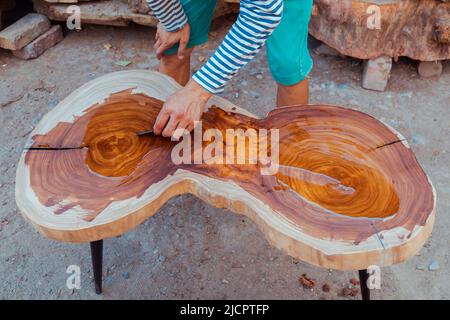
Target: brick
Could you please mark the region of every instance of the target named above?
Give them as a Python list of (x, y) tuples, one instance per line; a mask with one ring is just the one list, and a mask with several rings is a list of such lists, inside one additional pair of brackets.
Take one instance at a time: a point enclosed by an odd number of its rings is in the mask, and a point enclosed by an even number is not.
[(392, 58), (388, 56), (382, 56), (375, 59), (367, 60), (364, 63), (362, 81), (362, 86), (367, 89), (379, 91), (384, 91), (386, 87), (390, 74), (392, 66)]
[(45, 32), (50, 29), (50, 21), (46, 16), (39, 14), (34, 13), (30, 13), (25, 16), (13, 24), (9, 26), (0, 32), (0, 47), (11, 50), (19, 50)]
[(418, 70), (419, 76), (425, 78), (440, 77), (441, 74), (443, 69), (442, 62), (440, 61), (421, 61), (419, 64)]
[(21, 49), (12, 51), (13, 55), (19, 58), (27, 60), (36, 58), (47, 50), (55, 45), (63, 39), (63, 35), (61, 27), (59, 25), (55, 25), (46, 32)]

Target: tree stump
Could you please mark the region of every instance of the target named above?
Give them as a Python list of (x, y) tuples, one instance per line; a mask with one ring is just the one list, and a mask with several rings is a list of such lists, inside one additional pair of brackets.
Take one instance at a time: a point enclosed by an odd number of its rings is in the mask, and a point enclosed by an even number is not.
[(314, 6), (309, 30), (312, 35), (345, 55), (363, 59), (372, 59), (382, 56), (389, 56), (395, 59), (401, 56), (406, 56), (412, 59), (427, 61), (450, 59), (450, 2), (438, 0), (413, 0), (409, 1), (399, 0), (374, 0), (370, 1), (360, 0), (344, 0), (340, 1), (328, 0), (314, 0)]
[(316, 38), (324, 42), (344, 55), (366, 60), (365, 67), (363, 71), (363, 87), (383, 92), (391, 72), (384, 76), (377, 75), (383, 73), (382, 67), (371, 76), (367, 76), (369, 64), (378, 65), (377, 59), (389, 60), (391, 57), (395, 60), (402, 56), (423, 61), (433, 61), (450, 59), (450, 2), (439, 0), (370, 0), (344, 0), (340, 1), (328, 0), (314, 0), (314, 4), (309, 31)]
[[(18, 165), (16, 184), (16, 202), (24, 217), (44, 235), (55, 240), (71, 242), (90, 242), (122, 234), (135, 227), (154, 214), (172, 197), (188, 192), (212, 205), (246, 215), (257, 224), (270, 243), (298, 259), (326, 268), (345, 270), (360, 270), (372, 265), (384, 266), (401, 262), (415, 254), (430, 234), (433, 226), (436, 199), (434, 188), (402, 136), (393, 129), (364, 113), (341, 107), (325, 105), (295, 106), (276, 109), (261, 119), (219, 97), (212, 97), (202, 120), (201, 143), (183, 152), (183, 159), (203, 155), (202, 161), (178, 163), (173, 160), (174, 150), (181, 145), (169, 139), (153, 135), (137, 136), (137, 132), (151, 128), (165, 98), (180, 87), (171, 79), (153, 71), (133, 70), (112, 73), (91, 81), (72, 93), (42, 119), (31, 135)], [(229, 151), (227, 128), (259, 131), (271, 136), (279, 134), (279, 153), (278, 170), (272, 174), (262, 174), (263, 162), (214, 162), (205, 150), (214, 145), (216, 150), (209, 154), (217, 157), (219, 145)], [(257, 146), (261, 153), (262, 139), (255, 144), (245, 140), (236, 146), (230, 159), (235, 160), (239, 153), (251, 154)], [(204, 136), (213, 127), (227, 139), (223, 141)], [(271, 139), (265, 147), (270, 151), (277, 140)], [(183, 136), (183, 143), (199, 132)]]

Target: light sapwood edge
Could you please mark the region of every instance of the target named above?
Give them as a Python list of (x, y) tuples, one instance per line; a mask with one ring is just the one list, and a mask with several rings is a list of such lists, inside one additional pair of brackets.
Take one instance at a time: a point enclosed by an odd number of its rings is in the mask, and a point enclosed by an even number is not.
[[(40, 233), (51, 239), (70, 242), (81, 242), (92, 241), (120, 235), (138, 226), (147, 219), (152, 216), (171, 198), (181, 194), (190, 193), (209, 204), (216, 207), (227, 209), (246, 216), (256, 223), (269, 242), (276, 247), (284, 251), (294, 258), (325, 268), (340, 270), (357, 270), (364, 269), (371, 265), (386, 266), (402, 262), (417, 253), (431, 233), (434, 220), (434, 209), (424, 227), (416, 227), (410, 239), (401, 243), (390, 243), (389, 247), (381, 248), (375, 235), (358, 245), (340, 243), (335, 241), (316, 239), (304, 234), (297, 228), (281, 217), (272, 213), (266, 206), (250, 196), (241, 194), (232, 196), (228, 191), (226, 196), (209, 190), (219, 190), (217, 185), (208, 187), (208, 183), (219, 184), (212, 179), (180, 170), (177, 174), (193, 175), (191, 179), (185, 177), (163, 191), (155, 197), (154, 201), (130, 214), (126, 214), (117, 219), (85, 228), (64, 230), (48, 227), (31, 220), (29, 216), (24, 215), (26, 219), (30, 221)], [(394, 240), (398, 239), (396, 228), (382, 233), (386, 240), (391, 238)]]
[[(373, 264), (381, 266), (402, 262), (417, 252), (430, 234), (434, 219), (434, 208), (424, 226), (416, 226), (410, 239), (402, 242), (396, 235), (403, 230), (397, 228), (384, 231), (383, 235), (390, 241), (383, 249), (375, 235), (357, 245), (347, 243), (314, 238), (305, 234), (298, 228), (233, 183), (223, 182), (186, 171), (179, 170), (172, 176), (150, 187), (139, 200), (135, 198), (114, 202), (106, 209), (108, 216), (100, 214), (93, 222), (87, 222), (77, 217), (76, 209), (63, 216), (48, 215), (42, 217), (52, 216), (54, 221), (44, 221), (34, 213), (52, 209), (41, 205), (29, 187), (28, 175), (22, 157), (17, 170), (16, 197), (18, 206), (24, 217), (29, 221), (43, 234), (52, 239), (70, 242), (87, 242), (119, 235), (137, 226), (153, 214), (172, 197), (181, 194), (190, 193), (212, 205), (246, 215), (256, 223), (269, 241), (295, 258), (326, 268), (345, 270), (361, 269)], [(79, 112), (115, 92), (136, 86), (136, 92), (143, 92), (164, 99), (179, 87), (172, 79), (151, 71), (129, 70), (106, 75), (88, 83), (72, 93), (41, 121), (31, 135), (48, 132), (56, 123), (52, 119), (59, 120), (65, 116), (67, 121), (73, 120), (66, 112), (66, 105), (76, 105)], [(208, 104), (216, 104), (226, 110), (255, 116), (219, 97), (213, 97)], [(73, 103), (81, 99), (83, 105)], [(28, 197), (17, 196), (26, 193)], [(65, 219), (73, 221), (64, 224)], [(94, 94), (87, 93), (94, 90)]]

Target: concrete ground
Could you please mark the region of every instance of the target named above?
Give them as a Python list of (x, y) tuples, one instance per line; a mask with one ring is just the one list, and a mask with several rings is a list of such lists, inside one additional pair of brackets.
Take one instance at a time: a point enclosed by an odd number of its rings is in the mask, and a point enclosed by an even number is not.
[[(154, 30), (142, 27), (115, 28), (87, 25), (81, 32), (69, 32), (63, 42), (33, 61), (20, 61), (7, 52), (0, 52), (0, 298), (9, 299), (267, 299), (355, 299), (341, 296), (342, 289), (350, 285), (350, 280), (358, 273), (324, 270), (293, 259), (284, 253), (270, 246), (256, 226), (247, 218), (211, 207), (191, 196), (178, 197), (165, 205), (160, 212), (137, 228), (119, 237), (105, 240), (104, 258), (104, 293), (99, 296), (94, 293), (89, 245), (62, 243), (51, 241), (38, 234), (20, 215), (15, 205), (14, 186), (16, 166), (27, 136), (42, 117), (67, 95), (86, 82), (109, 72), (126, 69), (156, 69), (157, 61), (152, 50)], [(438, 194), (437, 215), (433, 234), (419, 255), (402, 264), (382, 269), (382, 288), (372, 293), (374, 299), (450, 299), (450, 253), (449, 249), (450, 211), (450, 65), (446, 62), (441, 80), (425, 80), (418, 77), (414, 62), (402, 60), (394, 64), (391, 81), (384, 94), (360, 88), (361, 61), (333, 56), (321, 56), (313, 53), (314, 67), (311, 77), (311, 102), (348, 106), (368, 113), (392, 125), (408, 139), (419, 160), (435, 185)], [(227, 87), (224, 97), (259, 115), (264, 115), (274, 106), (275, 87), (268, 71), (263, 50)], [(216, 48), (232, 21), (224, 18), (217, 22), (212, 30), (210, 43), (197, 49), (193, 58), (195, 69)], [(70, 265), (79, 265), (81, 269), (81, 290), (68, 290), (66, 286), (66, 268)], [(303, 288), (298, 279), (305, 273), (317, 282), (312, 290)], [(130, 60), (131, 64), (125, 68), (114, 64), (120, 60)], [(439, 264), (439, 271), (429, 271), (427, 267), (433, 262)], [(332, 287), (326, 294), (321, 288), (326, 283)], [(317, 46), (317, 41), (311, 40), (311, 49)]]

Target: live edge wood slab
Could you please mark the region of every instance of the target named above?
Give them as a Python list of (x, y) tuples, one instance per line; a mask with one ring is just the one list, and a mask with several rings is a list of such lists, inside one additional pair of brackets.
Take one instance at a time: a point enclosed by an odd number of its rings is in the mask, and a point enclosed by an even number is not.
[(212, 205), (246, 215), (256, 223), (271, 243), (296, 258), (321, 267), (343, 270), (362, 270), (371, 265), (385, 266), (401, 262), (415, 254), (430, 235), (434, 221), (436, 197), (433, 186), (404, 139), (398, 132), (367, 114), (341, 107), (326, 105), (295, 106), (276, 109), (261, 119), (219, 97), (211, 98), (203, 118), (203, 130), (215, 128), (222, 132), (228, 129), (279, 129), (279, 171), (273, 175), (261, 175), (261, 164), (173, 164), (170, 154), (176, 143), (166, 138), (152, 136), (137, 136), (136, 132), (149, 129), (155, 120), (164, 100), (179, 87), (173, 80), (156, 72), (133, 70), (108, 74), (86, 84), (72, 93), (42, 119), (30, 136), (26, 147), (55, 148), (77, 148), (66, 150), (24, 150), (18, 167), (16, 181), (16, 202), (23, 216), (46, 237), (65, 242), (90, 242), (122, 234), (135, 227), (154, 214), (172, 197), (188, 192)]

